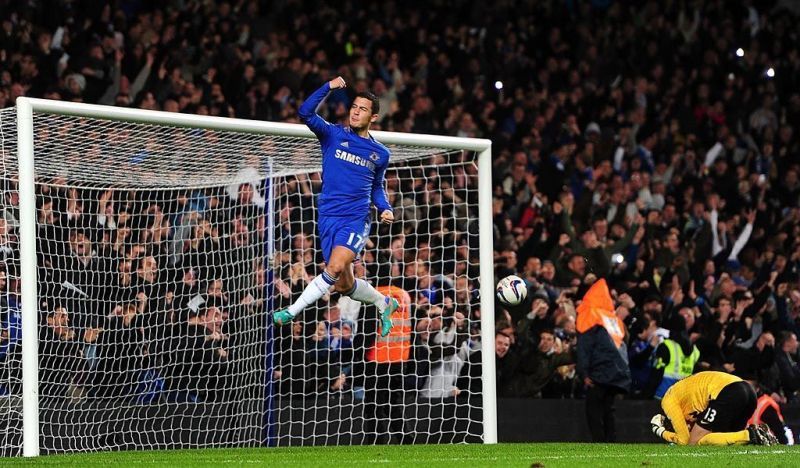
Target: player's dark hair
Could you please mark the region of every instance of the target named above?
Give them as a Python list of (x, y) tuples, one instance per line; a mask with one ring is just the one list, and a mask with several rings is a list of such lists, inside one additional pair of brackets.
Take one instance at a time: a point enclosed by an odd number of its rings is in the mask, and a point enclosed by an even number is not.
[(356, 94), (355, 98), (363, 98), (371, 101), (372, 106), (371, 111), (372, 114), (379, 114), (380, 110), (380, 103), (376, 95), (371, 92), (367, 91), (363, 91)]

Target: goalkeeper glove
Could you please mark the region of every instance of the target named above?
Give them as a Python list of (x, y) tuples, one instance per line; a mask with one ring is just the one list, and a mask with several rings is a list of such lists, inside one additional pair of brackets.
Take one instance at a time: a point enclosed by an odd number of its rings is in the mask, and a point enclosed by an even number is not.
[(656, 414), (651, 420), (651, 429), (654, 434), (661, 438), (665, 430), (665, 417), (661, 414)]

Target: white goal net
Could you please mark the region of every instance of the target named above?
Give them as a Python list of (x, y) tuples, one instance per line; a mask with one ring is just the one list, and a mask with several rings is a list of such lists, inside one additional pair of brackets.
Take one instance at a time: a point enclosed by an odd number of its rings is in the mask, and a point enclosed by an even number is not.
[[(484, 441), (479, 274), (478, 170), (476, 152), (433, 147), (391, 146), (394, 161), (387, 173), (387, 192), (397, 220), (391, 227), (374, 224), (357, 273), (404, 304), (394, 320), (398, 332), (378, 341), (376, 310), (333, 293), (307, 309), (291, 326), (273, 327), (270, 312), (288, 305), (323, 267), (316, 231), (316, 197), (320, 189), (320, 151), (316, 139), (109, 120), (33, 112), (36, 278), (23, 277), (22, 270), (16, 109), (0, 110), (3, 204), (0, 219), (0, 280), (2, 333), (0, 355), (0, 455), (22, 454), (23, 418), (22, 314), (36, 313), (38, 353), (38, 447), (41, 454), (101, 450), (213, 447), (479, 442)], [(37, 286), (36, 306), (21, 307), (21, 286), (33, 280)]]

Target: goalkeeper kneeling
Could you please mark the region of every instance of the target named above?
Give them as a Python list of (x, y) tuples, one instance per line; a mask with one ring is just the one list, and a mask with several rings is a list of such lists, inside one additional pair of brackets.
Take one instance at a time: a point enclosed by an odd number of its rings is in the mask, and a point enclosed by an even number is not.
[[(779, 443), (767, 426), (762, 424), (746, 426), (756, 408), (757, 400), (755, 392), (750, 384), (735, 376), (726, 373), (709, 371), (695, 374), (676, 383), (668, 390), (662, 401), (662, 409), (666, 416), (659, 414), (651, 419), (652, 431), (667, 442), (683, 445), (740, 445), (744, 444), (773, 445)], [(669, 430), (668, 423), (675, 430)]]

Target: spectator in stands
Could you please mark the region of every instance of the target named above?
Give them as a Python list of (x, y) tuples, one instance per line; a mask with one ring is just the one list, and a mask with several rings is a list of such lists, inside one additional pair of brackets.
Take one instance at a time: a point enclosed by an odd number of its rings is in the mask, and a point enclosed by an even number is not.
[(129, 303), (116, 306), (111, 315), (107, 317), (100, 327), (88, 329), (84, 338), (89, 343), (96, 343), (96, 353), (97, 365), (94, 370), (93, 387), (93, 396), (104, 398), (119, 397), (126, 398), (133, 395), (140, 373), (147, 368), (145, 360), (145, 344), (139, 307), (135, 304)]
[(519, 356), (511, 349), (511, 340), (510, 336), (498, 330), (495, 335), (496, 383), (498, 395), (503, 396), (511, 395), (509, 388), (514, 381), (514, 378), (519, 361)]
[(800, 331), (800, 291), (794, 288), (790, 289), (788, 283), (782, 283), (777, 287), (775, 300), (776, 308), (781, 327), (785, 330), (793, 333), (797, 336)]
[(4, 221), (4, 227), (6, 231), (9, 228), (15, 231), (19, 228), (19, 194), (15, 187), (5, 187), (3, 192), (4, 198), (2, 217)]
[(139, 311), (142, 315), (143, 324), (150, 334), (154, 327), (162, 328), (165, 321), (164, 314), (160, 313), (163, 309), (163, 299), (166, 294), (165, 283), (161, 282), (158, 262), (155, 256), (146, 254), (134, 260), (132, 266), (135, 272), (132, 276), (131, 283), (131, 290), (134, 294), (139, 307)]
[(544, 290), (540, 290), (533, 292), (533, 299), (530, 305), (530, 312), (520, 318), (517, 323), (516, 332), (520, 339), (521, 344), (525, 346), (529, 345), (535, 347), (539, 340), (540, 336), (540, 332), (546, 329), (552, 331), (553, 325), (553, 316), (550, 312), (550, 303), (548, 294)]
[[(82, 228), (70, 228), (68, 232), (68, 249), (66, 253), (56, 257), (57, 261), (53, 279), (55, 284), (60, 285), (61, 289), (58, 296), (72, 298), (69, 309), (72, 313), (71, 321), (73, 326), (80, 334), (87, 328), (97, 328), (102, 322), (102, 300), (105, 295), (105, 286), (108, 282), (109, 275), (108, 266), (97, 256), (92, 240)], [(70, 204), (76, 203), (72, 197), (67, 203), (68, 211)], [(80, 213), (79, 205), (73, 205), (76, 213)]]
[(172, 348), (177, 356), (171, 371), (171, 389), (179, 400), (190, 399), (188, 400), (212, 401), (223, 396), (222, 390), (226, 388), (227, 364), (229, 353), (226, 345), (228, 337), (224, 332), (225, 323), (219, 308), (213, 305), (204, 305), (184, 323), (180, 324), (173, 338)]
[(56, 306), (46, 317), (46, 323), (40, 328), (39, 339), (40, 364), (39, 368), (40, 394), (44, 396), (63, 397), (67, 395), (68, 386), (74, 382), (80, 382), (83, 377), (83, 348), (80, 335), (70, 325), (69, 311), (63, 306)]
[(552, 380), (558, 367), (575, 363), (574, 350), (565, 350), (561, 340), (556, 337), (552, 329), (544, 329), (539, 334), (538, 343), (535, 348), (530, 347), (524, 351), (520, 359), (520, 364), (516, 371), (515, 377), (512, 386), (512, 394), (521, 397), (542, 397), (542, 391)]
[(12, 241), (12, 237), (9, 232), (8, 222), (4, 218), (0, 218), (0, 259), (6, 264), (9, 262), (14, 262), (15, 257), (16, 244)]
[(733, 366), (733, 373), (741, 377), (745, 380), (759, 380), (763, 382), (762, 389), (772, 389), (769, 385), (770, 380), (767, 374), (775, 362), (775, 339), (771, 332), (762, 332), (752, 346), (748, 348), (739, 347), (731, 353), (730, 360)]
[(325, 392), (329, 390), (344, 390), (347, 376), (343, 371), (346, 364), (352, 362), (352, 340), (344, 337), (343, 328), (340, 311), (336, 305), (332, 305), (323, 313), (323, 319), (314, 323), (315, 329), (307, 341), (306, 346), (307, 351), (304, 361), (307, 371), (308, 386), (318, 392)]
[(454, 307), (452, 301), (447, 297), (443, 307), (433, 306), (428, 315), (429, 322), (426, 331), (430, 334), (425, 342), (428, 349), (428, 359), (431, 364), (429, 374), (419, 394), (424, 398), (442, 398), (457, 397), (461, 390), (454, 385), (465, 363), (473, 350), (470, 346), (466, 317)]
[[(649, 378), (649, 383), (644, 392), (647, 397), (654, 396), (658, 399), (662, 399), (669, 388), (680, 380), (694, 374), (700, 360), (700, 351), (691, 341), (687, 332), (689, 326), (684, 315), (679, 312), (672, 316), (669, 326), (669, 337), (656, 346), (654, 358), (655, 362)], [(693, 312), (685, 308), (681, 310), (689, 317), (693, 317)]]
[(653, 352), (661, 343), (661, 339), (656, 332), (656, 321), (650, 320), (646, 317), (642, 317), (633, 320), (629, 330), (631, 341), (629, 348), (629, 358), (632, 380), (631, 389), (631, 393), (634, 398), (645, 398), (649, 396), (643, 393), (651, 380)]
[(777, 344), (779, 351), (776, 356), (776, 360), (780, 373), (780, 379), (784, 396), (789, 400), (793, 401), (797, 399), (800, 388), (800, 366), (797, 359), (798, 343), (798, 338), (793, 332), (785, 331), (780, 334)]
[(304, 326), (302, 321), (296, 321), (292, 323), (291, 331), (291, 335), (287, 337), (280, 337), (278, 341), (280, 348), (280, 353), (278, 353), (278, 362), (274, 363), (273, 377), (279, 384), (280, 393), (291, 395), (295, 393), (302, 393), (302, 389), (294, 390), (306, 380), (299, 378), (292, 378), (293, 374), (301, 372), (304, 368), (302, 364), (305, 351), (303, 330)]
[[(21, 322), (20, 297), (20, 281), (15, 277), (17, 271), (13, 264), (5, 263), (0, 268), (0, 316), (0, 360), (0, 376), (6, 384), (0, 385), (0, 394), (12, 394), (19, 391), (21, 379), (21, 367), (15, 364), (21, 360)], [(9, 272), (12, 276), (9, 279)]]

